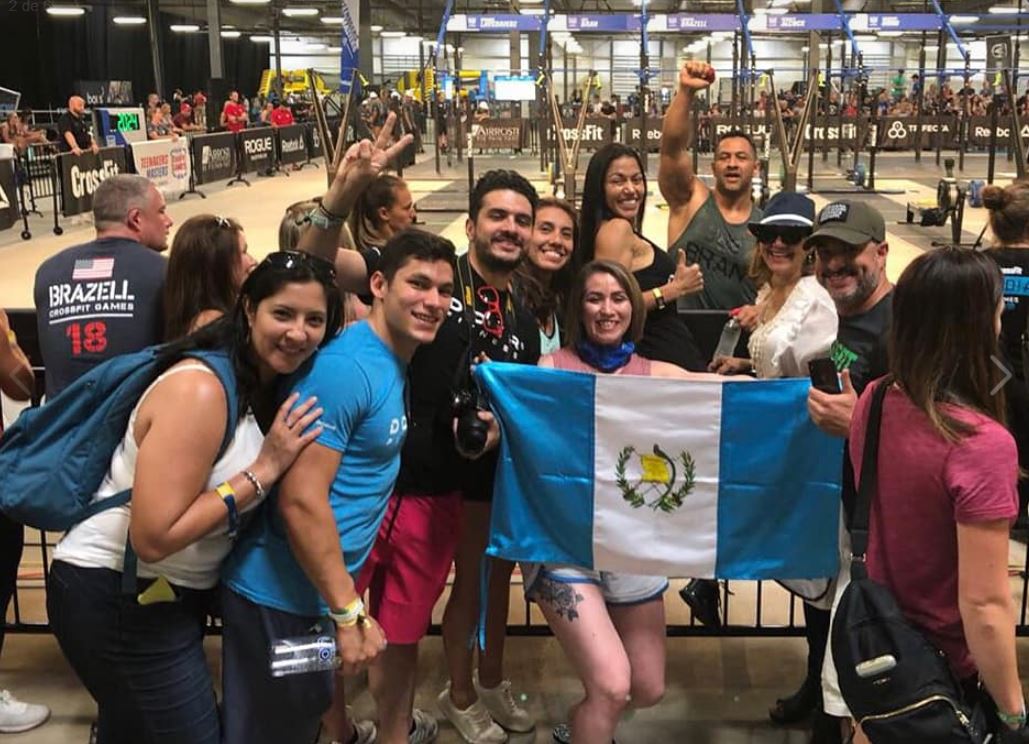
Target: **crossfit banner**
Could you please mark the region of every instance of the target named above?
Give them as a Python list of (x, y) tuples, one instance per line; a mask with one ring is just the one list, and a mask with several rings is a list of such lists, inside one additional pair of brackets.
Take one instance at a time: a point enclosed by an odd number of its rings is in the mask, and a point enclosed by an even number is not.
[(188, 190), (191, 170), (188, 142), (184, 137), (177, 140), (159, 140), (131, 144), (135, 172), (148, 178), (158, 190), (165, 194), (179, 193)]
[(827, 142), (830, 146), (839, 146), (852, 149), (856, 144), (858, 139), (858, 123), (856, 119), (843, 119), (841, 123), (830, 118), (830, 124), (820, 123), (816, 125), (808, 124), (805, 133), (805, 142), (810, 142), (813, 138), (817, 146)]
[(18, 204), (14, 168), (16, 160), (12, 158), (0, 158), (0, 230), (10, 229), (18, 220), (20, 214)]
[(62, 204), (62, 214), (67, 217), (91, 211), (93, 194), (100, 183), (110, 176), (126, 172), (126, 153), (123, 147), (101, 148), (98, 154), (87, 151), (77, 156), (71, 153), (60, 154), (57, 158), (61, 184)]
[[(358, 31), (360, 19), (359, 0), (341, 0), (341, 16), (343, 20), (341, 28), (340, 60), (341, 64), (340, 68), (341, 72), (339, 91), (344, 94), (350, 91), (352, 78), (359, 67), (359, 36)], [(360, 74), (358, 71), (356, 86), (357, 91), (361, 89)]]
[(196, 171), (196, 184), (203, 184), (218, 180), (228, 179), (234, 176), (236, 172), (237, 156), (237, 146), (235, 134), (228, 132), (205, 135), (199, 135), (192, 138), (191, 143), (193, 155), (193, 165)]
[[(648, 152), (655, 152), (660, 149), (661, 135), (663, 123), (663, 117), (647, 117), (646, 122), (646, 144)], [(627, 120), (622, 129), (622, 143), (634, 148), (640, 148), (643, 123), (641, 118)]]
[[(614, 121), (601, 117), (587, 117), (584, 122), (581, 138), (582, 143), (579, 147), (583, 150), (596, 150), (613, 141), (613, 135)], [(578, 120), (571, 118), (565, 118), (563, 122), (564, 137), (570, 146), (579, 136), (576, 128)]]
[(521, 149), (524, 145), (526, 133), (525, 119), (492, 119), (471, 123), (471, 130), (473, 146), (479, 149)]
[(274, 162), (274, 137), (272, 127), (263, 127), (254, 129), (248, 129), (239, 133), (240, 143), (240, 150), (243, 164), (242, 171), (247, 172), (270, 169)]
[(280, 163), (287, 164), (297, 164), (305, 161), (307, 151), (304, 133), (304, 125), (295, 124), (284, 127), (280, 127), (275, 130), (277, 145), (277, 155)]

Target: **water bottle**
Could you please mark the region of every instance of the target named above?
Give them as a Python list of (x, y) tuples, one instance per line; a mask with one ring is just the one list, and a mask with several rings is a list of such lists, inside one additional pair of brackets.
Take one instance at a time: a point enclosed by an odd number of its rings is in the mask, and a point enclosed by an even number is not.
[(740, 324), (733, 313), (723, 328), (719, 341), (712, 359), (717, 359), (725, 357), (732, 357), (740, 338), (742, 329)]
[(290, 675), (338, 669), (340, 661), (336, 653), (336, 638), (330, 635), (311, 635), (273, 640), (270, 649), (270, 674), (277, 678)]

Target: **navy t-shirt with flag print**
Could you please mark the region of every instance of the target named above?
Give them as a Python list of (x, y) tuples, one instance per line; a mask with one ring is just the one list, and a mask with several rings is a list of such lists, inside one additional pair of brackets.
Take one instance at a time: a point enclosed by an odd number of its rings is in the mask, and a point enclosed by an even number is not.
[(51, 399), (77, 378), (99, 364), (115, 356), (140, 350), (162, 341), (164, 317), (162, 300), (167, 261), (163, 256), (137, 242), (122, 238), (104, 238), (66, 249), (44, 262), (37, 271), (34, 290), (40, 345), (46, 372), (46, 396)]

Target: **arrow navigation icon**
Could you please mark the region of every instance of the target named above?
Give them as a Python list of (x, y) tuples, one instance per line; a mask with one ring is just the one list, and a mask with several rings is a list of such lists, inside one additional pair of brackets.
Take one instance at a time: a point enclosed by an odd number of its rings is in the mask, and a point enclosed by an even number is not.
[(996, 385), (990, 392), (991, 395), (995, 395), (1012, 377), (1012, 373), (995, 355), (991, 355), (991, 359), (993, 362), (1004, 375), (1003, 379), (999, 382)]

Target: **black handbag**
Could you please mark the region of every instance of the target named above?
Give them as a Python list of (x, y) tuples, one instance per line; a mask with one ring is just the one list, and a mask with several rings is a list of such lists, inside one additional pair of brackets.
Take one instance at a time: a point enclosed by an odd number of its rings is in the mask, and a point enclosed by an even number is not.
[(831, 648), (844, 701), (872, 744), (982, 744), (988, 740), (985, 716), (980, 706), (969, 705), (943, 654), (929, 642), (921, 632), (907, 621), (888, 588), (868, 578), (866, 563), (870, 509), (877, 487), (877, 465), (883, 401), (893, 381), (887, 376), (874, 390), (868, 422), (857, 497), (850, 521), (852, 552), (851, 583), (845, 588), (832, 621)]

